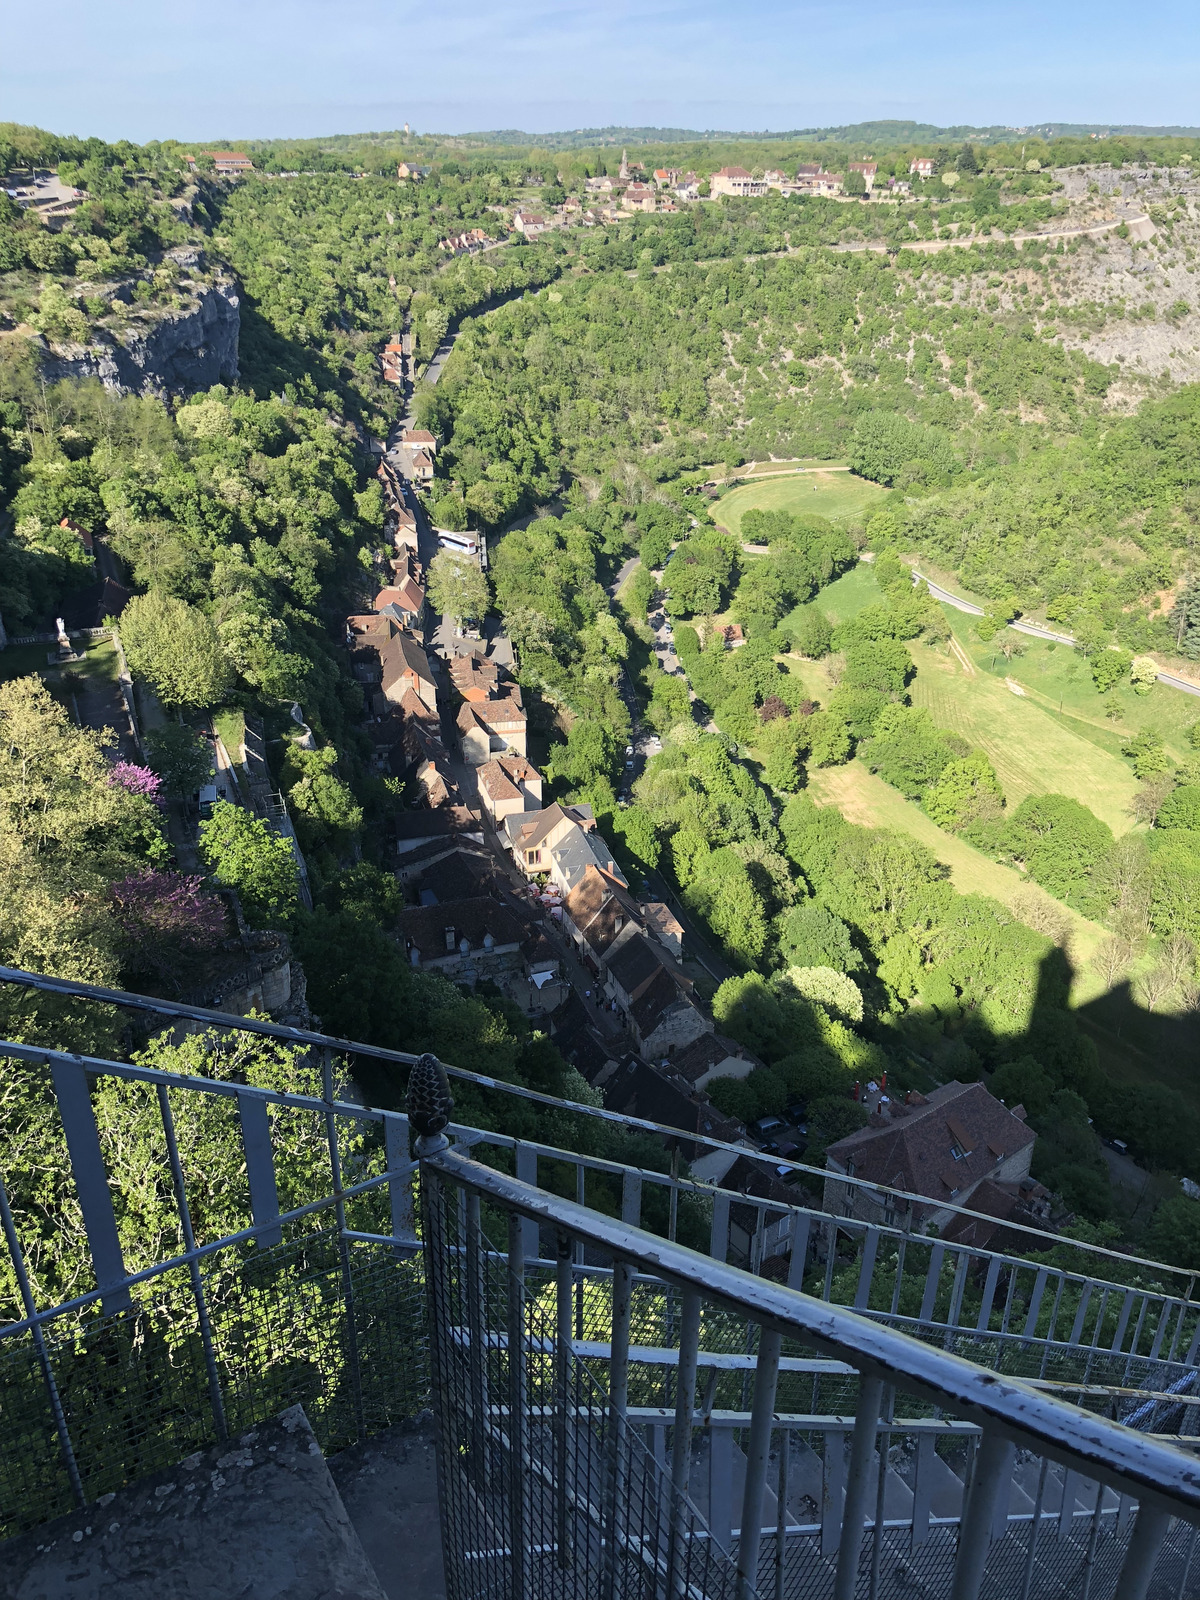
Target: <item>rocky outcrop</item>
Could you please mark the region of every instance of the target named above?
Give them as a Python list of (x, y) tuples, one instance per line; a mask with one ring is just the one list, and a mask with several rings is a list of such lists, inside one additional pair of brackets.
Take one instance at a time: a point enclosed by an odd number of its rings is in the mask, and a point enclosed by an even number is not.
[(181, 396), (237, 380), (240, 319), (238, 286), (231, 280), (196, 285), (189, 304), (160, 314), (152, 321), (134, 323), (119, 336), (101, 328), (90, 345), (44, 345), (43, 372), (48, 380), (98, 378), (108, 389), (129, 393)]

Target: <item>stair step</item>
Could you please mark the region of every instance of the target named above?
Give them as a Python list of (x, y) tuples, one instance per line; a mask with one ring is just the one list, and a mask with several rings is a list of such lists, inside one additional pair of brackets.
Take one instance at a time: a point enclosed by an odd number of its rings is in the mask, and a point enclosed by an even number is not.
[(397, 1425), (329, 1459), (329, 1469), (351, 1521), (388, 1600), (446, 1600), (437, 1482), (435, 1433), (431, 1417)]
[(175, 1467), (150, 1474), (91, 1505), (5, 1543), (5, 1592), (32, 1600), (155, 1600), (184, 1595), (194, 1600), (387, 1600), (355, 1531), (301, 1406), (295, 1406), (237, 1439), (199, 1452)]

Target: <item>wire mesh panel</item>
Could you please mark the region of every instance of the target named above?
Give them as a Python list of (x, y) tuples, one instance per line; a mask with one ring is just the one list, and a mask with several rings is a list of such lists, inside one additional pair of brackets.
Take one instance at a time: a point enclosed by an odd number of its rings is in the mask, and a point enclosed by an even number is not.
[(438, 1421), (444, 1547), (450, 1600), (594, 1600), (646, 1600), (659, 1595), (753, 1600), (754, 1587), (739, 1589), (734, 1564), (713, 1538), (688, 1494), (674, 1482), (575, 1347), (577, 1326), (595, 1334), (602, 1310), (598, 1297), (584, 1297), (572, 1264), (570, 1240), (560, 1241), (558, 1270), (525, 1272), (520, 1253), (520, 1223), (513, 1219), (507, 1252), (499, 1251), (481, 1225), (479, 1199), (430, 1174), (423, 1194), (434, 1398)]

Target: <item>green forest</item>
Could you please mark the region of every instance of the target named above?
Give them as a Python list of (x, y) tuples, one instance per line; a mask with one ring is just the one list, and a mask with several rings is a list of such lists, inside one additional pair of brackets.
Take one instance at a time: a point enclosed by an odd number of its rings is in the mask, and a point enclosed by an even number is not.
[[(803, 1098), (815, 1107), (813, 1154), (861, 1118), (849, 1086), (885, 1066), (913, 1087), (979, 1075), (1038, 1127), (1037, 1171), (1097, 1239), (1119, 1235), (1099, 1138), (1121, 1136), (1146, 1167), (1199, 1179), (1200, 1109), (1193, 1092), (1113, 1076), (1069, 1004), (1071, 975), (1061, 942), (990, 897), (958, 893), (935, 854), (909, 837), (851, 822), (806, 792), (812, 773), (861, 762), (941, 828), (1043, 888), (1158, 973), (1158, 1006), (1194, 1007), (1200, 893), (1200, 736), (1174, 752), (1148, 733), (1121, 751), (1140, 786), (1132, 832), (1119, 836), (1080, 802), (1046, 792), (1010, 804), (987, 756), (911, 701), (916, 648), (948, 649), (947, 617), (910, 575), (920, 561), (981, 600), (977, 637), (1003, 639), (1018, 616), (1068, 629), (1101, 695), (1166, 692), (1138, 663), (1200, 660), (1200, 568), (1196, 563), (1200, 390), (1081, 350), (1077, 327), (1174, 328), (1170, 311), (1078, 302), (1069, 277), (1090, 244), (1014, 242), (1063, 206), (1054, 167), (1104, 160), (1186, 173), (1195, 141), (1029, 143), (1022, 159), (1004, 141), (878, 143), (881, 175), (931, 154), (938, 174), (902, 204), (768, 197), (693, 205), (453, 258), (440, 241), (467, 227), (504, 239), (516, 204), (550, 206), (617, 162), (612, 149), (554, 151), (391, 139), (249, 147), (260, 173), (235, 183), (186, 166), (190, 145), (110, 146), (0, 124), (0, 160), (10, 181), (49, 167), (87, 196), (57, 230), (0, 199), (0, 609), (10, 636), (33, 634), (97, 573), (69, 522), (105, 538), (135, 590), (120, 627), (130, 667), (168, 715), (144, 768), (123, 775), (98, 736), (72, 723), (69, 687), (0, 665), (0, 960), (169, 994), (227, 935), (231, 891), (253, 927), (286, 929), (309, 976), (309, 1002), (329, 1032), (442, 1055), (498, 1077), (577, 1099), (587, 1086), (499, 994), (466, 995), (408, 966), (398, 943), (390, 826), (414, 796), (372, 769), (362, 693), (340, 645), (345, 615), (368, 603), (389, 552), (369, 444), (396, 424), (404, 404), (380, 374), (380, 347), (407, 329), (419, 371), (453, 334), (443, 377), (416, 387), (415, 417), (439, 442), (426, 508), (437, 526), (487, 532), (494, 606), (512, 640), (550, 794), (588, 802), (629, 874), (661, 873), (733, 972), (711, 996), (717, 1026), (759, 1053), (766, 1067), (712, 1097), (743, 1119)], [(46, 353), (174, 314), (220, 277), (240, 291), (240, 380), (196, 393), (117, 394), (91, 381), (47, 381)], [(260, 718), (311, 874), (311, 911), (272, 835), (219, 808), (201, 831), (201, 875), (181, 871), (160, 804), (188, 793), (208, 768), (197, 730), (208, 716)], [(840, 519), (747, 510), (737, 539), (720, 524), (722, 494), (769, 458), (837, 463), (877, 489), (867, 511)], [(117, 1020), (5, 995), (5, 1025), (26, 1037), (116, 1049)], [(630, 157), (695, 166), (843, 158), (847, 149), (797, 138), (775, 147), (648, 145)], [(629, 688), (664, 747), (622, 797)], [(825, 591), (871, 555), (880, 599), (844, 619), (825, 610)], [(1179, 187), (1146, 251), (1186, 250), (1195, 203)], [(661, 587), (683, 673), (659, 669), (646, 619)], [(1164, 1239), (1143, 1227), (1135, 1242), (1200, 1265), (1200, 1218)], [(834, 671), (829, 692), (813, 695), (795, 662)], [(424, 180), (397, 182), (396, 159), (430, 162)], [(615, 601), (608, 586), (631, 559), (640, 565)], [(296, 703), (316, 748), (293, 740)], [(393, 1102), (401, 1086), (376, 1079), (367, 1091)]]

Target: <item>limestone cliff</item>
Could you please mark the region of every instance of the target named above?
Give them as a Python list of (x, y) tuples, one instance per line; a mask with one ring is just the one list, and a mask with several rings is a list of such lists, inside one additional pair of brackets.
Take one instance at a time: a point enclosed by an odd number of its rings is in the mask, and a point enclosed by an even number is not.
[(46, 352), (42, 365), (47, 380), (98, 377), (107, 388), (126, 393), (184, 396), (217, 384), (237, 381), (240, 319), (238, 286), (233, 279), (220, 275), (205, 283), (189, 284), (180, 305), (133, 317), (119, 332), (97, 327), (88, 345), (50, 344), (40, 340)]

